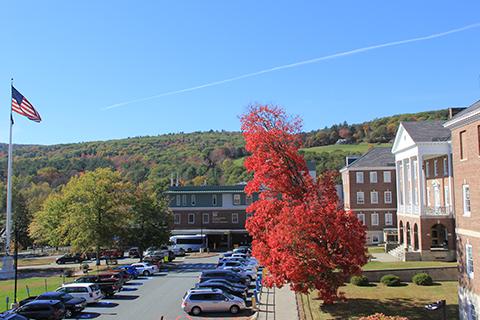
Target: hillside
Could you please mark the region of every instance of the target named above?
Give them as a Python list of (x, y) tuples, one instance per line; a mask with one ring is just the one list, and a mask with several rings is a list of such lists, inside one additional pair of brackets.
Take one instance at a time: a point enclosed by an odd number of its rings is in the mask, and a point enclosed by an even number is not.
[[(128, 179), (135, 183), (147, 183), (161, 189), (168, 185), (170, 178), (178, 176), (181, 184), (233, 184), (248, 180), (249, 176), (242, 165), (246, 153), (243, 139), (240, 132), (210, 131), (204, 132), (167, 134), (157, 136), (139, 137), (115, 140), (44, 146), (36, 145), (16, 145), (14, 151), (14, 167), (15, 183), (26, 195), (32, 210), (38, 210), (46, 196), (55, 189), (63, 185), (74, 175), (101, 167), (109, 167), (117, 169)], [(448, 110), (399, 115), (377, 119), (360, 124), (349, 125), (345, 123), (302, 134), (305, 148), (301, 150), (307, 160), (316, 160), (318, 173), (330, 169), (337, 170), (343, 166), (345, 156), (353, 154), (361, 154), (378, 143), (389, 143), (393, 138), (399, 122), (405, 120), (447, 119)], [(5, 191), (7, 145), (0, 143), (0, 188)], [(0, 196), (0, 211), (4, 209), (4, 191)], [(346, 144), (333, 144), (340, 139)]]

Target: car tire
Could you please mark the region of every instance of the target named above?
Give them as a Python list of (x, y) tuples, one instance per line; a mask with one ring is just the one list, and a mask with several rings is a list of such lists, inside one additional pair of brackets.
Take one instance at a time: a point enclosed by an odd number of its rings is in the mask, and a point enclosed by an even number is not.
[(194, 306), (191, 310), (191, 314), (196, 316), (200, 315), (202, 311), (201, 311), (200, 307), (195, 306), (195, 308)]
[(71, 318), (73, 315), (72, 311), (70, 309), (66, 309), (65, 316), (65, 318)]
[(150, 274), (150, 271), (146, 270), (144, 270), (142, 274), (145, 276), (150, 276), (151, 272)]
[(240, 308), (236, 305), (234, 305), (230, 307), (230, 313), (233, 314), (238, 314), (240, 310)]

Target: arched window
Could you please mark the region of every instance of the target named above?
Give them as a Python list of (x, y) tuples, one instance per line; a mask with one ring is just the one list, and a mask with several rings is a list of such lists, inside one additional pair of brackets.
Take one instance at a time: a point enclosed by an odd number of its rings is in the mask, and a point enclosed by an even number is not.
[(419, 248), (419, 244), (418, 231), (418, 227), (416, 223), (414, 225), (414, 249), (416, 252)]
[(402, 244), (404, 243), (404, 232), (403, 221), (400, 221), (399, 228), (399, 243)]
[(409, 222), (407, 222), (406, 227), (406, 243), (409, 248), (411, 245), (411, 231)]

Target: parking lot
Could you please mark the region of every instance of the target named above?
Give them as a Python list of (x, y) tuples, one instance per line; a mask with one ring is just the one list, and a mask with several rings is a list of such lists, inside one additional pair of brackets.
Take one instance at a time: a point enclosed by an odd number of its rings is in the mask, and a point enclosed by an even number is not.
[(178, 258), (171, 264), (171, 268), (161, 270), (161, 272), (149, 277), (140, 277), (125, 284), (121, 291), (112, 297), (103, 299), (98, 304), (90, 305), (75, 319), (122, 319), (126, 320), (141, 319), (149, 320), (150, 319), (160, 320), (163, 315), (163, 320), (200, 319), (247, 319), (254, 313), (250, 310), (246, 310), (235, 316), (228, 313), (203, 314), (199, 317), (195, 317), (187, 314), (182, 310), (181, 305), (182, 298), (186, 291), (194, 286), (203, 270), (214, 269), (218, 260), (218, 256), (213, 257), (192, 259)]

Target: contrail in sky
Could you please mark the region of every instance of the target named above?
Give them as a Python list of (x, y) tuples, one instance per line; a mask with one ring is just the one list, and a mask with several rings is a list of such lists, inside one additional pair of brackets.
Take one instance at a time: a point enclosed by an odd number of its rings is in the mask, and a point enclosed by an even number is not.
[(480, 27), (480, 22), (442, 32), (420, 37), (396, 41), (370, 46), (337, 53), (329, 55), (311, 59), (283, 65), (245, 74), (222, 80), (211, 82), (196, 86), (173, 91), (166, 92), (151, 96), (123, 102), (118, 103), (105, 107), (104, 110), (112, 109), (135, 103), (156, 99), (162, 97), (174, 95), (197, 90), (239, 80), (256, 76), (272, 72), (301, 66), (316, 63), (323, 61), (369, 51), (383, 48), (401, 45), (409, 43), (424, 41), (442, 37), (467, 30)]

